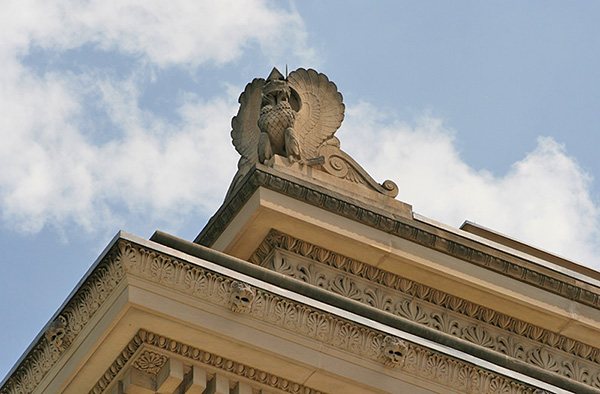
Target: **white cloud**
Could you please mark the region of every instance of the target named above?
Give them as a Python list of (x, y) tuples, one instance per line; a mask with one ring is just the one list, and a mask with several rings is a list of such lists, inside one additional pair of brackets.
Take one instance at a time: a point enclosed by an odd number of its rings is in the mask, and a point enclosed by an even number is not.
[(306, 34), (302, 20), (297, 13), (284, 11), (264, 0), (192, 1), (188, 0), (156, 1), (134, 0), (95, 0), (82, 2), (62, 1), (20, 0), (9, 2), (0, 14), (0, 22), (5, 33), (0, 38), (0, 50), (12, 50), (22, 54), (37, 46), (48, 50), (59, 51), (80, 47), (85, 44), (92, 44), (106, 51), (114, 50), (134, 56), (140, 56), (159, 66), (180, 65), (196, 67), (208, 61), (220, 64), (239, 58), (244, 48), (257, 43), (268, 56), (278, 57), (283, 52), (290, 52), (307, 60), (315, 55), (306, 43)]
[[(116, 82), (107, 78), (55, 81), (50, 77), (30, 81), (31, 75), (21, 77), (20, 101), (12, 104), (9, 96), (0, 96), (0, 106), (13, 110), (8, 118), (14, 122), (2, 126), (9, 138), (0, 149), (0, 167), (5, 169), (0, 176), (0, 193), (5, 221), (12, 226), (28, 232), (36, 232), (48, 224), (60, 226), (72, 223), (90, 231), (94, 227), (114, 227), (120, 224), (114, 206), (126, 206), (129, 215), (149, 216), (163, 222), (181, 220), (191, 213), (206, 215), (216, 208), (224, 195), (226, 186), (235, 172), (236, 154), (230, 142), (228, 124), (236, 110), (235, 97), (223, 96), (204, 101), (193, 95), (188, 95), (179, 109), (180, 119), (168, 122), (138, 107), (139, 91), (131, 80)], [(97, 89), (110, 120), (120, 129), (119, 137), (102, 145), (96, 145), (84, 137), (77, 127), (81, 108), (65, 88), (86, 81), (94, 83), (81, 90)], [(24, 119), (22, 124), (14, 120)]]
[[(236, 155), (229, 138), (230, 119), (236, 112), (235, 96), (225, 95), (203, 99), (191, 93), (169, 98), (183, 101), (179, 107), (179, 117), (167, 119), (140, 108), (139, 99), (149, 78), (136, 76), (140, 69), (175, 66), (194, 69), (205, 64), (221, 64), (239, 59), (245, 49), (258, 45), (266, 57), (281, 58), (291, 54), (306, 60), (314, 55), (305, 42), (306, 36), (302, 20), (296, 12), (285, 11), (266, 1), (102, 1), (96, 0), (83, 2), (19, 0), (4, 3), (0, 18), (4, 33), (0, 37), (0, 98), (2, 142), (0, 146), (0, 206), (4, 226), (35, 233), (49, 224), (61, 228), (71, 225), (88, 230), (119, 226), (124, 215), (150, 216), (154, 220), (174, 222), (191, 213), (210, 214), (218, 205), (235, 170)], [(42, 61), (58, 60), (66, 51), (88, 44), (106, 53), (107, 58), (124, 55), (132, 57), (126, 79), (119, 80), (104, 71), (101, 65), (90, 64), (85, 76), (62, 66), (51, 72), (43, 71), (47, 64), (36, 64), (36, 72), (22, 60), (34, 49), (42, 49)], [(99, 143), (92, 138), (96, 123), (109, 123), (118, 131), (111, 141)]]
[[(112, 230), (125, 218), (151, 216), (152, 220), (172, 223), (194, 213), (208, 215), (218, 206), (235, 169), (236, 155), (228, 137), (230, 118), (236, 111), (235, 98), (242, 88), (237, 86), (234, 93), (208, 99), (191, 94), (184, 95), (177, 119), (167, 119), (140, 108), (139, 102), (147, 77), (136, 78), (135, 67), (166, 67), (175, 65), (194, 69), (208, 63), (220, 64), (239, 59), (244, 49), (257, 44), (265, 55), (276, 59), (290, 53), (307, 61), (315, 57), (306, 43), (306, 32), (299, 14), (278, 9), (264, 1), (217, 2), (213, 1), (100, 1), (79, 2), (75, 1), (9, 1), (0, 16), (4, 34), (0, 38), (0, 107), (4, 115), (1, 120), (0, 169), (0, 206), (5, 225), (33, 233), (50, 224), (60, 228), (72, 224), (87, 230), (98, 229), (99, 223)], [(340, 134), (344, 148), (380, 181), (389, 177), (400, 185), (400, 199), (413, 204), (416, 211), (457, 227), (465, 218), (599, 268), (598, 254), (600, 242), (599, 209), (590, 196), (590, 178), (562, 146), (550, 138), (540, 138), (537, 147), (501, 177), (471, 168), (460, 158), (451, 132), (438, 120), (426, 116), (413, 126), (386, 117), (365, 103), (350, 108)], [(21, 59), (34, 48), (41, 48), (54, 57), (85, 44), (138, 58), (128, 79), (114, 80), (98, 69), (83, 77), (66, 70), (38, 74), (23, 64)], [(87, 118), (92, 106), (99, 108), (118, 132), (114, 139), (101, 144), (94, 142), (85, 128), (96, 120)]]
[(127, 130), (123, 140), (113, 141), (100, 150), (98, 160), (104, 164), (95, 175), (100, 185), (106, 185), (110, 191), (108, 198), (129, 206), (130, 211), (139, 213), (152, 212), (159, 218), (165, 220), (173, 215), (181, 217), (191, 211), (207, 214), (216, 208), (224, 196), (225, 188), (236, 170), (237, 155), (230, 141), (229, 126), (232, 115), (238, 110), (233, 96), (223, 96), (206, 101), (190, 94), (179, 108), (180, 121), (172, 123), (166, 123), (152, 114), (141, 110), (137, 106), (137, 95), (124, 93), (129, 89), (106, 82), (103, 87), (106, 102), (112, 106), (110, 113), (113, 122)]
[(514, 164), (504, 176), (496, 177), (484, 170), (477, 171), (467, 165), (461, 158), (454, 143), (454, 132), (445, 127), (440, 120), (425, 115), (413, 126), (385, 116), (366, 102), (347, 109), (347, 118), (339, 134), (344, 148), (380, 181), (388, 178), (394, 180), (400, 187), (398, 199), (412, 204), (415, 211), (431, 218), (457, 227), (467, 219), (508, 235), (591, 266), (600, 269), (600, 207), (594, 203), (591, 193), (591, 178), (566, 151), (565, 147), (548, 137), (539, 137), (536, 149), (526, 155), (524, 159)]

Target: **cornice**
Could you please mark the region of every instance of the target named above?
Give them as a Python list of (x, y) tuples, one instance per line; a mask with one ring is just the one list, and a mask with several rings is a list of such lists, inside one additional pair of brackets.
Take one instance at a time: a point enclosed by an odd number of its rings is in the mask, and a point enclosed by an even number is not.
[(600, 288), (522, 258), (432, 226), (425, 223), (403, 218), (363, 202), (274, 170), (268, 167), (257, 164), (248, 173), (235, 193), (229, 197), (193, 242), (210, 247), (256, 190), (261, 187), (272, 190), (393, 235), (399, 237), (525, 283), (591, 307), (600, 309)]
[[(487, 371), (475, 365), (392, 336), (369, 327), (349, 321), (331, 314), (236, 280), (168, 256), (130, 244), (123, 244), (121, 248), (127, 256), (127, 272), (133, 275), (226, 308), (282, 329), (287, 330), (360, 357), (424, 378), (429, 379), (454, 389), (470, 392), (491, 392), (509, 389), (516, 393), (533, 393), (536, 389), (502, 375)], [(390, 347), (404, 349), (397, 358), (390, 358), (387, 351)], [(242, 293), (244, 298), (236, 297)]]
[[(475, 392), (493, 392), (534, 393), (536, 389), (517, 380), (480, 367), (471, 363), (345, 319), (324, 311), (244, 283), (227, 276), (161, 252), (152, 247), (150, 242), (143, 246), (121, 238), (95, 269), (59, 314), (53, 329), (38, 342), (0, 390), (2, 394), (32, 393), (61, 357), (65, 356), (74, 341), (123, 279), (130, 275), (215, 305), (245, 314), (254, 319), (320, 342), (329, 346), (410, 374), (432, 380), (457, 390)], [(562, 385), (580, 388), (579, 392), (596, 392), (591, 387), (564, 381)], [(540, 376), (548, 374), (539, 368), (531, 367)], [(128, 347), (120, 355), (136, 350)], [(555, 378), (548, 377), (549, 381), (556, 382)], [(234, 296), (244, 294), (240, 299)]]
[(257, 384), (281, 391), (293, 394), (322, 394), (321, 392), (304, 385), (247, 365), (152, 332), (142, 329), (136, 334), (94, 386), (89, 394), (102, 394), (128, 365), (150, 375), (156, 375), (160, 369), (167, 361), (168, 357), (175, 356), (182, 358), (188, 363), (200, 365), (212, 372), (224, 372)]
[(250, 262), (366, 304), (479, 345), (492, 349), (505, 355), (555, 372), (590, 385), (594, 384), (594, 371), (600, 370), (600, 349), (588, 345), (493, 310), (402, 277), (274, 230), (272, 229), (250, 258)]
[[(6, 380), (0, 390), (1, 394), (20, 394), (32, 392), (56, 363), (67, 351), (75, 339), (93, 317), (113, 291), (118, 286), (125, 276), (125, 270), (118, 249), (113, 247), (110, 251), (104, 251), (102, 260), (95, 263), (93, 269), (78, 286), (75, 291), (60, 310), (56, 317), (47, 327), (43, 335), (38, 336), (38, 339)], [(110, 246), (115, 246), (113, 241)]]

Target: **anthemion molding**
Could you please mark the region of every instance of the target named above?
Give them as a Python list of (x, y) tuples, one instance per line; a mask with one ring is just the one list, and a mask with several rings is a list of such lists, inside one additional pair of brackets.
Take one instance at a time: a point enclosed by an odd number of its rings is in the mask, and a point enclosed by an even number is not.
[(510, 387), (515, 392), (533, 392), (533, 388), (509, 378), (482, 369), (474, 365), (409, 342), (321, 311), (252, 286), (193, 265), (127, 244), (121, 246), (127, 256), (127, 272), (148, 280), (165, 285), (210, 302), (250, 316), (259, 320), (313, 339), (348, 352), (439, 383), (460, 390), (480, 392), (492, 392)]
[(250, 262), (371, 306), (504, 354), (511, 357), (592, 386), (600, 388), (600, 349), (591, 346), (460, 298), (311, 244), (272, 229), (265, 239), (250, 258)]
[(276, 171), (271, 168), (256, 164), (245, 176), (235, 194), (225, 202), (193, 242), (210, 247), (257, 189), (263, 187), (350, 219), (379, 230), (421, 245), (503, 275), (591, 307), (600, 309), (600, 288), (541, 267), (532, 268), (531, 262), (520, 257), (503, 253), (481, 244), (467, 239), (463, 239), (439, 229), (430, 228), (426, 224), (394, 215), (359, 201), (354, 201), (341, 194), (315, 185), (293, 176)]
[(41, 381), (56, 363), (67, 351), (72, 343), (119, 284), (125, 276), (125, 268), (122, 262), (122, 256), (118, 249), (113, 247), (86, 279), (84, 283), (62, 309), (43, 335), (31, 347), (16, 369), (6, 381), (0, 392), (4, 394), (23, 394), (33, 392)]
[[(535, 393), (542, 392), (528, 384), (453, 356), (344, 318), (300, 302), (295, 301), (189, 262), (121, 238), (104, 257), (55, 319), (57, 323), (41, 337), (2, 388), (1, 394), (31, 393), (63, 355), (113, 291), (126, 277), (133, 276), (238, 313), (287, 331), (303, 336), (385, 367), (438, 383), (454, 390), (469, 392)], [(120, 357), (135, 353), (137, 344), (147, 340), (148, 344), (183, 357), (199, 357), (200, 350), (174, 342), (158, 334), (138, 334), (123, 351)], [(102, 392), (119, 373), (113, 365), (92, 392)], [(160, 362), (148, 359), (137, 362), (138, 369), (142, 365), (159, 368)], [(152, 342), (149, 338), (163, 338)]]

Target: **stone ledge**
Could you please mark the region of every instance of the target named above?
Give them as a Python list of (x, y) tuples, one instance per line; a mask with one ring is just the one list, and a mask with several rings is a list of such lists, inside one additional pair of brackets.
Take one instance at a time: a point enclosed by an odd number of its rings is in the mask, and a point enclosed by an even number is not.
[(258, 163), (245, 177), (236, 193), (231, 196), (220, 208), (193, 242), (210, 247), (258, 187), (264, 187), (353, 220), (382, 231), (416, 243), (542, 289), (588, 306), (600, 309), (600, 288), (536, 263), (463, 237), (426, 223), (406, 218), (401, 215), (394, 214), (377, 207), (286, 174), (281, 173)]

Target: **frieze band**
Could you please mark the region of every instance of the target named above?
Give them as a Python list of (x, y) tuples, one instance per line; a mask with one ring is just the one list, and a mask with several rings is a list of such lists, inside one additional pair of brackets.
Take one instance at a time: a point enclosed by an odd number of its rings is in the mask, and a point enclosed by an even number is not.
[[(509, 378), (482, 369), (476, 366), (412, 343), (404, 341), (390, 346), (390, 336), (367, 327), (357, 324), (293, 301), (226, 277), (193, 265), (127, 244), (122, 247), (124, 254), (131, 256), (126, 264), (128, 271), (135, 275), (167, 286), (208, 301), (228, 308), (238, 313), (244, 313), (254, 318), (317, 340), (332, 346), (412, 374), (436, 381), (444, 385), (460, 390), (475, 392), (496, 392), (533, 393), (535, 389)], [(249, 305), (241, 307), (234, 301), (239, 294), (252, 300)], [(402, 349), (401, 354), (393, 354), (391, 363), (389, 349)], [(128, 251), (136, 251), (133, 255)]]
[(103, 260), (85, 282), (74, 296), (63, 309), (60, 314), (48, 328), (46, 332), (34, 346), (27, 356), (1, 389), (0, 394), (23, 394), (33, 392), (52, 367), (66, 350), (125, 276), (125, 271), (121, 261), (121, 254), (115, 247)]
[[(306, 242), (272, 229), (250, 258), (250, 262), (369, 305), (378, 308), (482, 346), (490, 348), (507, 355), (582, 382), (599, 387), (599, 376), (593, 373), (600, 369), (600, 349), (593, 347), (490, 309), (459, 298)], [(475, 319), (480, 322), (474, 325), (471, 319)], [(320, 264), (331, 268), (319, 268)]]
[[(238, 309), (236, 313), (245, 313), (254, 318), (322, 342), (334, 347), (404, 371), (411, 374), (433, 380), (457, 390), (483, 392), (533, 393), (535, 389), (517, 381), (443, 354), (409, 342), (397, 342), (388, 335), (281, 297), (251, 286), (253, 296), (250, 304)], [(188, 294), (225, 308), (233, 309), (232, 294), (237, 291), (245, 294), (235, 280), (207, 270), (200, 267), (142, 247), (121, 238), (59, 315), (64, 318), (64, 346), (58, 348), (52, 345), (43, 337), (2, 389), (1, 394), (16, 394), (32, 392), (109, 296), (126, 274), (136, 276)], [(135, 341), (122, 352), (121, 356), (135, 352)], [(105, 377), (117, 372), (114, 364), (107, 372)]]
[(511, 260), (500, 258), (436, 234), (432, 233), (400, 220), (333, 196), (331, 192), (303, 185), (297, 182), (275, 174), (268, 168), (257, 164), (253, 170), (248, 173), (238, 191), (232, 198), (228, 199), (198, 236), (194, 242), (204, 245), (210, 246), (258, 187), (262, 186), (357, 221), (380, 230), (420, 244), (507, 276), (589, 306), (600, 309), (600, 289), (594, 287), (593, 290), (586, 289), (526, 267), (527, 261), (515, 256), (509, 256)]

